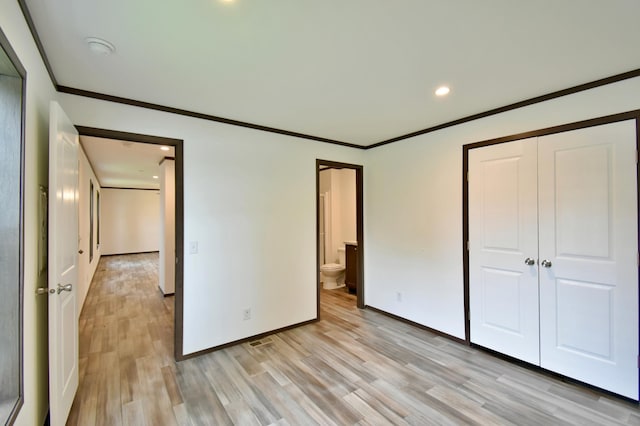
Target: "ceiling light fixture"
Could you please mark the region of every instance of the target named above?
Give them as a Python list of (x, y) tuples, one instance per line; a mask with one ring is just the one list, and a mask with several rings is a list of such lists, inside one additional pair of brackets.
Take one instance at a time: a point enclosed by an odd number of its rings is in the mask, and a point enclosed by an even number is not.
[(171, 149), (167, 146), (162, 146), (160, 149), (163, 151), (168, 151)]
[(156, 175), (155, 175), (151, 177), (153, 177), (153, 179), (157, 179), (160, 177)]
[(91, 52), (98, 55), (109, 55), (115, 52), (115, 46), (109, 42), (105, 40), (99, 38), (93, 37), (89, 37), (85, 39), (85, 40), (88, 45)]
[(439, 96), (444, 96), (450, 93), (450, 88), (446, 86), (442, 86), (438, 88), (437, 88), (435, 92), (436, 95)]

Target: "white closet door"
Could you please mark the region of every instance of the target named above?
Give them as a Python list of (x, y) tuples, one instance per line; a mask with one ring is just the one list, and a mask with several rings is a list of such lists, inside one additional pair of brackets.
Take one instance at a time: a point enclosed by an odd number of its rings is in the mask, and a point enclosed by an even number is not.
[(472, 342), (534, 364), (539, 364), (538, 290), (537, 251), (537, 158), (535, 138), (469, 150), (469, 234), (470, 242), (469, 265), (470, 333)]
[(541, 366), (545, 368), (633, 399), (638, 399), (638, 279), (636, 151), (635, 121), (627, 121), (542, 137), (538, 141), (539, 192), (540, 298)]

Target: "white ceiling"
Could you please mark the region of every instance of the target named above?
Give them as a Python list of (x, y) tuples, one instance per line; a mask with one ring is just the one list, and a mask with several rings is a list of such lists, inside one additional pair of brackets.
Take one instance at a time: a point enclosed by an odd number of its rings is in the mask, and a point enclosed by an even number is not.
[(169, 147), (169, 151), (161, 151), (160, 145), (156, 145), (84, 136), (80, 136), (80, 142), (102, 187), (132, 188), (151, 189), (159, 189), (159, 180), (153, 176), (160, 176), (160, 168), (159, 164), (163, 158), (175, 156), (173, 147)]
[[(153, 0), (25, 0), (59, 85), (107, 94), (363, 145), (367, 145), (530, 98), (639, 68), (640, 0), (562, 0), (450, 0), (236, 0), (230, 3), (219, 0), (163, 1)], [(89, 52), (85, 37), (101, 37), (116, 45), (115, 55), (97, 56)], [(451, 85), (452, 93), (444, 99), (434, 97), (433, 92), (441, 83)]]

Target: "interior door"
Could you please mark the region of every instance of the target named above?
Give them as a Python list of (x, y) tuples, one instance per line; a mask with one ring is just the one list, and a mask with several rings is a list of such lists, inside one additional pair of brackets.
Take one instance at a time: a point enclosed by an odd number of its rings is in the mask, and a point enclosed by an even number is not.
[(636, 159), (636, 120), (632, 120), (541, 137), (538, 142), (539, 158), (540, 288), (541, 366), (545, 368), (633, 399), (638, 399), (638, 253)]
[(78, 322), (76, 296), (77, 288), (78, 220), (78, 147), (79, 143), (77, 131), (57, 102), (52, 102), (50, 108), (49, 170), (49, 297), (48, 310), (49, 332), (49, 389), (51, 426), (65, 425), (78, 385)]
[(469, 278), (470, 328), (471, 342), (534, 364), (539, 364), (538, 291), (537, 248), (537, 157), (535, 140), (522, 140), (469, 150)]

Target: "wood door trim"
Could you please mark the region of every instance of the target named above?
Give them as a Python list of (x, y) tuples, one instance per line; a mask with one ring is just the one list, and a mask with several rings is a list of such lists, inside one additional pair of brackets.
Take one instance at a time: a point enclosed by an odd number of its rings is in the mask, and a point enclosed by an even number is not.
[[(159, 145), (173, 146), (175, 150), (175, 245), (176, 258), (175, 279), (174, 340), (174, 356), (176, 361), (184, 360), (183, 345), (184, 281), (184, 184), (184, 169), (183, 140), (179, 139), (133, 133), (82, 126), (75, 126), (81, 136), (88, 136)], [(129, 188), (136, 190), (145, 190), (147, 189)], [(107, 186), (101, 189), (109, 189)], [(157, 191), (159, 189), (151, 189)]]
[[(542, 136), (618, 122), (632, 119), (636, 121), (636, 153), (640, 147), (640, 109), (611, 115), (535, 130), (463, 145), (462, 172), (462, 195), (463, 221), (462, 225), (463, 231), (462, 245), (463, 257), (463, 282), (465, 341), (466, 345), (471, 345), (470, 335), (469, 272), (469, 252), (468, 248), (469, 238), (468, 170), (469, 164), (468, 156), (469, 150), (482, 147), (510, 142), (523, 139)], [(638, 196), (638, 210), (640, 213), (640, 184), (637, 184)], [(640, 170), (636, 160), (636, 174), (640, 183)], [(639, 225), (638, 239), (640, 247), (640, 227)]]
[(366, 146), (365, 149), (370, 149), (440, 130), (506, 112), (569, 95), (596, 88), (633, 78), (640, 77), (640, 68), (629, 71), (575, 86), (528, 99), (497, 108), (427, 128)]
[(357, 252), (358, 256), (359, 273), (356, 285), (356, 304), (359, 309), (365, 309), (364, 294), (365, 289), (364, 280), (364, 226), (363, 211), (364, 207), (363, 198), (363, 166), (353, 164), (337, 162), (328, 160), (316, 159), (316, 262), (316, 283), (317, 291), (316, 295), (317, 303), (316, 319), (320, 319), (320, 295), (321, 291), (320, 282), (320, 267), (319, 236), (320, 226), (319, 221), (320, 171), (320, 166), (328, 166), (329, 168), (344, 169), (351, 169), (355, 171), (356, 175), (356, 236), (359, 248)]
[(127, 98), (65, 86), (57, 85), (56, 90), (60, 93), (64, 93), (99, 100), (137, 107), (189, 117), (241, 127), (299, 138), (342, 146), (360, 149), (365, 149), (365, 146), (318, 136), (312, 135), (271, 127), (238, 120), (211, 115), (158, 104)]

